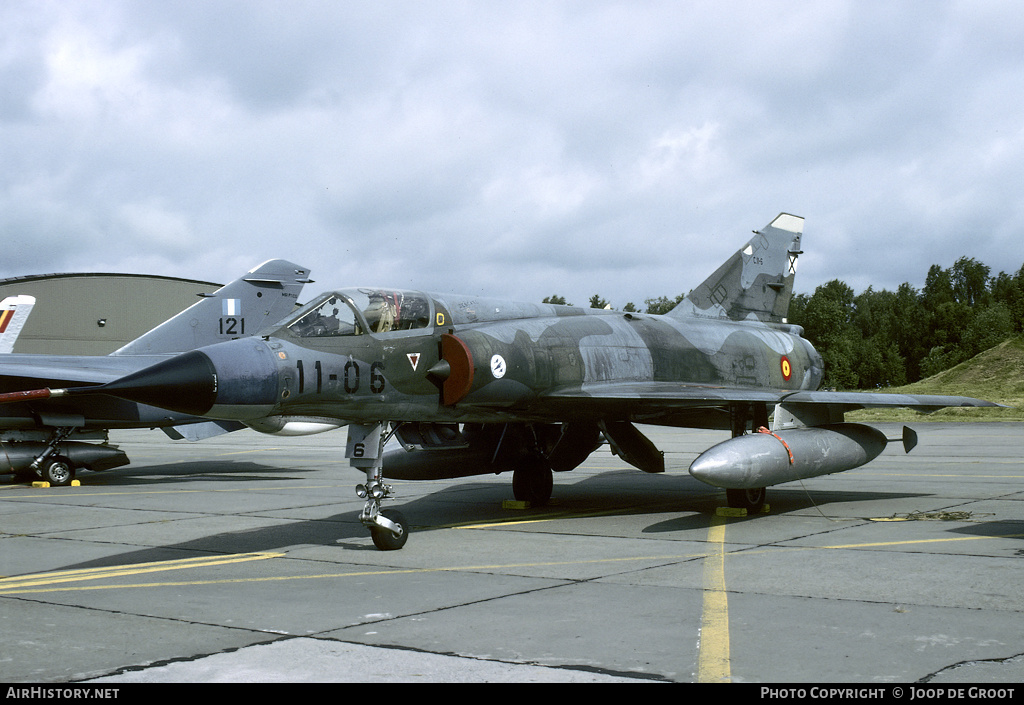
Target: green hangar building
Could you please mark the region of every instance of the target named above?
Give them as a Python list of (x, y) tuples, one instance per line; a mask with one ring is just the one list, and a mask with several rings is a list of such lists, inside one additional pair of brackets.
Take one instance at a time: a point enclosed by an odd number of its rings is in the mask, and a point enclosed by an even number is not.
[(14, 353), (89, 355), (106, 355), (116, 350), (197, 302), (204, 296), (221, 288), (221, 284), (168, 277), (126, 274), (83, 273), (79, 274), (49, 274), (0, 279), (0, 300), (11, 296), (28, 295), (35, 297), (36, 302), (14, 347)]

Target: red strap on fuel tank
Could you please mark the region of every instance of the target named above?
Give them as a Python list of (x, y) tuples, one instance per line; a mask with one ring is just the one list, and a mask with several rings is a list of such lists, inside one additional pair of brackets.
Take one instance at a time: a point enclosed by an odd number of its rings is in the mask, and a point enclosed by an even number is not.
[(757, 429), (758, 433), (766, 434), (772, 436), (781, 442), (787, 451), (789, 458), (790, 465), (795, 465), (795, 460), (792, 451), (786, 441), (776, 434), (767, 428), (762, 426)]

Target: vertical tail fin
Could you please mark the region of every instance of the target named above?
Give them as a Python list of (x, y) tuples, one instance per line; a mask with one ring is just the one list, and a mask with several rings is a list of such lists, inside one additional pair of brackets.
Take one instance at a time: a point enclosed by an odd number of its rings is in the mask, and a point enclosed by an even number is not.
[(275, 324), (293, 311), (304, 284), (309, 282), (309, 270), (284, 260), (270, 260), (252, 270), (242, 277), (227, 285), (135, 340), (116, 351), (111, 355), (157, 354), (183, 352), (226, 340), (254, 335)]
[(797, 257), (801, 254), (800, 245), (803, 229), (803, 217), (781, 213), (767, 226), (761, 230), (702, 284), (689, 293), (668, 315), (679, 317), (690, 315), (694, 316), (738, 320), (759, 320), (765, 322), (784, 322), (792, 295)]
[(12, 352), (16, 341), (36, 301), (34, 297), (25, 295), (8, 297), (0, 301), (0, 354)]

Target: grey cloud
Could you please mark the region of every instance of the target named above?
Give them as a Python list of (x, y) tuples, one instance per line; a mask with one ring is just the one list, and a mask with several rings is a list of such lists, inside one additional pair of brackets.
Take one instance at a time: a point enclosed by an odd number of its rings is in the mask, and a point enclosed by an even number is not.
[(0, 235), (17, 245), (0, 267), (0, 277), (63, 269), (148, 267), (154, 273), (224, 281), (265, 259), (283, 256), (311, 267), (323, 287), (375, 282), (534, 299), (557, 292), (582, 305), (595, 292), (618, 303), (684, 292), (699, 283), (755, 229), (785, 209), (808, 219), (798, 292), (837, 277), (856, 287), (894, 288), (906, 280), (921, 285), (928, 266), (973, 255), (997, 271), (1021, 267), (1018, 198), (1024, 137), (1019, 100), (1024, 74), (1014, 3), (624, 2), (491, 3), (121, 2), (36, 3), (13, 0), (1, 6), (0, 84), (12, 100), (0, 108)]

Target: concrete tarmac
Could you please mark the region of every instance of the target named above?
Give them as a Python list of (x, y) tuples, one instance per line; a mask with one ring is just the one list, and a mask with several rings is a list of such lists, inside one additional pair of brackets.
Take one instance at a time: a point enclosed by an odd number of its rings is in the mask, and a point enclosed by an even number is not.
[[(37, 488), (0, 477), (0, 683), (244, 682), (511, 682), (1024, 683), (1024, 424), (916, 424), (921, 445), (907, 456), (896, 442), (864, 468), (769, 489), (770, 512), (754, 517), (718, 516), (725, 494), (690, 478), (684, 469), (702, 450), (726, 438), (724, 433), (643, 427), (679, 470), (655, 476), (636, 471), (602, 449), (572, 473), (557, 474), (552, 505), (529, 510), (502, 507), (512, 495), (509, 475), (395, 484), (399, 507), (414, 528), (403, 551), (378, 552), (356, 517), (362, 504), (353, 491), (362, 478), (342, 458), (345, 430), (304, 438), (275, 438), (244, 431), (192, 444), (171, 441), (158, 431), (113, 432), (133, 464), (103, 473), (81, 473), (81, 487)], [(895, 437), (899, 426), (881, 426)]]

